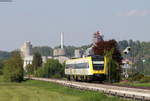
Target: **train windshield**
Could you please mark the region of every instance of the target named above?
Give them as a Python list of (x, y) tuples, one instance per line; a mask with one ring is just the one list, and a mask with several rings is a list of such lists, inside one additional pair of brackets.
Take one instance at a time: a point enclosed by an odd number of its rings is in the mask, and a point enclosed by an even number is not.
[(103, 70), (104, 68), (104, 64), (93, 64), (93, 70)]
[(93, 70), (103, 70), (104, 68), (104, 56), (92, 56), (93, 68)]

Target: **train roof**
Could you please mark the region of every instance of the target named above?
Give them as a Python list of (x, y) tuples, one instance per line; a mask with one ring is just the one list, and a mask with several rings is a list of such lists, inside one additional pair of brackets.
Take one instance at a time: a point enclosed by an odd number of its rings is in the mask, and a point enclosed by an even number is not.
[(89, 55), (89, 56), (78, 58), (73, 58), (66, 61), (66, 63), (74, 62), (77, 61), (75, 62), (79, 61), (82, 61), (87, 62), (89, 59), (94, 58), (104, 58), (104, 56), (96, 55)]

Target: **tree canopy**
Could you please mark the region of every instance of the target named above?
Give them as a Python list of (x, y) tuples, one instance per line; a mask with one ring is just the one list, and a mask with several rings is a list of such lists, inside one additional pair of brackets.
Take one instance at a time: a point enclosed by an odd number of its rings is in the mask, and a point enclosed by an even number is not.
[(43, 66), (42, 65), (42, 59), (41, 54), (37, 53), (34, 53), (33, 58), (32, 64), (34, 69), (35, 72), (39, 67)]
[(47, 46), (35, 46), (37, 47), (33, 47), (32, 51), (34, 55), (34, 53), (38, 53), (42, 55), (43, 56), (52, 56), (53, 54), (53, 49), (51, 47)]
[(0, 51), (0, 60), (8, 59), (11, 55), (9, 52), (4, 51)]
[(6, 81), (15, 82), (21, 82), (23, 79), (23, 73), (24, 75), (23, 67), (23, 63), (22, 59), (20, 55), (20, 53), (16, 54), (15, 53), (12, 57), (5, 61), (4, 68), (3, 70), (4, 78)]
[(38, 69), (36, 73), (36, 76), (41, 77), (47, 77), (45, 78), (54, 77), (62, 77), (64, 72), (64, 66), (61, 64), (60, 64), (58, 60), (53, 59), (49, 59), (43, 66), (43, 67)]
[(107, 55), (105, 54), (113, 49), (112, 58), (120, 65), (122, 62), (122, 57), (120, 52), (118, 46), (117, 42), (114, 40), (110, 40), (108, 41), (101, 41), (97, 43), (96, 44), (93, 48), (95, 56), (96, 55), (104, 55), (102, 56)]

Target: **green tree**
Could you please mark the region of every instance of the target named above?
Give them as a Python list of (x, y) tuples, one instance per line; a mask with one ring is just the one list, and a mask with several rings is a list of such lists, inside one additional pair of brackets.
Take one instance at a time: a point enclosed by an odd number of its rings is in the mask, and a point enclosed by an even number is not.
[(24, 75), (23, 71), (24, 73), (23, 68), (23, 63), (22, 59), (20, 55), (20, 53), (17, 53), (13, 54), (11, 58), (5, 61), (3, 72), (4, 76), (4, 78), (6, 81), (15, 82), (21, 82), (23, 79), (23, 73)]
[(62, 77), (64, 72), (64, 68), (62, 64), (60, 64), (58, 60), (53, 59), (49, 59), (44, 65), (43, 67), (38, 69), (36, 73), (36, 76), (41, 77), (47, 77), (45, 78), (53, 77), (57, 78)]
[(2, 60), (0, 60), (0, 75), (2, 75), (3, 65), (4, 65)]
[(64, 46), (66, 54), (66, 56), (71, 57), (75, 56), (74, 55), (74, 52), (76, 48), (77, 47), (71, 46)]
[(0, 60), (2, 60), (10, 58), (11, 54), (8, 52), (4, 51), (0, 51)]
[(36, 46), (38, 47), (34, 47), (32, 51), (33, 51), (33, 55), (35, 53), (39, 53), (43, 56), (52, 56), (53, 54), (53, 49), (51, 47), (45, 46)]
[[(141, 42), (137, 40), (138, 41), (128, 40), (130, 41), (124, 40), (122, 41), (120, 41), (118, 42), (119, 46), (119, 50), (122, 51), (128, 46), (132, 47), (131, 48), (131, 52), (130, 50), (129, 54), (127, 54), (127, 58), (133, 62), (132, 66), (133, 68), (132, 67), (132, 72), (130, 73), (138, 73), (136, 72), (143, 73), (145, 75), (150, 75), (149, 67), (150, 65), (150, 61), (149, 63), (150, 57), (150, 42)], [(125, 57), (123, 58), (126, 58), (124, 54), (121, 54)], [(145, 60), (145, 62), (142, 61)], [(130, 69), (129, 71), (131, 71)]]
[(42, 66), (42, 58), (40, 54), (38, 53), (34, 53), (33, 58), (32, 64), (34, 69), (34, 72), (40, 67)]
[(26, 71), (29, 77), (34, 73), (34, 69), (32, 64), (28, 64), (26, 67)]

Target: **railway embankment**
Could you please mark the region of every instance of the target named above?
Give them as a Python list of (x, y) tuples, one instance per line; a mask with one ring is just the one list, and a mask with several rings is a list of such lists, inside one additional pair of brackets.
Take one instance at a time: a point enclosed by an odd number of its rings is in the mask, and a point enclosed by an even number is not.
[(115, 86), (102, 84), (92, 83), (79, 82), (71, 81), (64, 80), (54, 79), (38, 78), (33, 77), (31, 79), (33, 80), (37, 80), (51, 82), (63, 85), (69, 87), (78, 89), (82, 90), (86, 90), (97, 91), (102, 92), (109, 95), (117, 96), (130, 99), (139, 100), (146, 101), (150, 101), (150, 90), (148, 89), (133, 88), (125, 87)]

